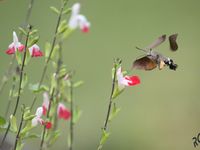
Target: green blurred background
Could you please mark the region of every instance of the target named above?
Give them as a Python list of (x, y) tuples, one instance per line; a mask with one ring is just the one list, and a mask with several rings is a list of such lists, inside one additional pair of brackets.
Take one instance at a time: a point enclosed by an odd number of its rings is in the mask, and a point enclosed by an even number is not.
[[(168, 50), (168, 43), (159, 46), (160, 51), (167, 56), (171, 57), (179, 66), (177, 71), (172, 71), (166, 68), (162, 71), (154, 70), (150, 72), (140, 71), (131, 72), (140, 76), (142, 82), (139, 86), (127, 88), (125, 92), (117, 98), (117, 105), (121, 107), (121, 111), (117, 117), (113, 120), (110, 126), (111, 135), (104, 147), (104, 150), (167, 150), (171, 149), (182, 150), (187, 150), (194, 149), (192, 139), (192, 137), (197, 135), (200, 131), (200, 120), (199, 116), (200, 112), (200, 94), (199, 90), (200, 86), (199, 79), (200, 71), (199, 66), (200, 44), (199, 40), (200, 30), (200, 1), (198, 0), (136, 0), (79, 0), (82, 5), (81, 13), (85, 14), (92, 24), (89, 34), (84, 34), (77, 30), (64, 44), (64, 50), (63, 55), (64, 61), (68, 68), (76, 70), (76, 75), (75, 79), (80, 79), (85, 81), (84, 85), (75, 91), (75, 102), (83, 110), (83, 114), (75, 129), (75, 150), (93, 150), (97, 147), (106, 113), (111, 87), (111, 70), (114, 57), (119, 57), (123, 59), (123, 68), (129, 70), (134, 59), (143, 54), (142, 52), (135, 49), (135, 46), (144, 47), (151, 43), (154, 39), (163, 34), (167, 34), (178, 33), (179, 50), (174, 53)], [(22, 23), (25, 17), (29, 0), (4, 0), (0, 2), (0, 47), (1, 51), (0, 58), (0, 78), (9, 65), (11, 58), (4, 53), (8, 45), (12, 40), (12, 31), (17, 29)], [(40, 38), (39, 45), (43, 50), (45, 41), (52, 41), (52, 37), (57, 19), (55, 14), (50, 11), (49, 7), (54, 6), (59, 7), (60, 0), (35, 0), (33, 11), (30, 19), (30, 23), (39, 30)], [(44, 58), (40, 58), (32, 60), (29, 66), (25, 69), (29, 76), (30, 83), (35, 83), (39, 80), (43, 66)], [(60, 125), (63, 129), (63, 133), (59, 140), (52, 149), (62, 150), (67, 149), (67, 142), (68, 124), (61, 120)], [(0, 101), (0, 114), (4, 114), (9, 88), (12, 86), (10, 82), (4, 91)], [(22, 102), (28, 105), (32, 100), (33, 96), (28, 89), (22, 97)], [(38, 149), (39, 140), (30, 140), (26, 146), (30, 150)], [(35, 106), (39, 106), (43, 100), (41, 96)], [(69, 7), (77, 1), (70, 0)], [(10, 139), (14, 138), (11, 134)], [(32, 144), (31, 149), (29, 144)]]

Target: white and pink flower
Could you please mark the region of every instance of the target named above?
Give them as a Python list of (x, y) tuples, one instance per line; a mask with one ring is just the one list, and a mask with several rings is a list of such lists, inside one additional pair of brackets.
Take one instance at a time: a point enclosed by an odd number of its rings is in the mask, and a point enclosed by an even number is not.
[(45, 121), (41, 118), (43, 114), (43, 108), (42, 107), (38, 107), (36, 111), (35, 116), (32, 120), (32, 126), (34, 127), (38, 125), (38, 122), (40, 125), (44, 125), (47, 129), (50, 129), (52, 127), (52, 123), (48, 121)]
[(80, 14), (79, 15), (80, 9), (80, 5), (79, 3), (75, 3), (72, 7), (72, 11), (71, 16), (69, 20), (68, 27), (69, 25), (69, 28), (73, 30), (79, 27), (82, 30), (80, 31), (87, 33), (85, 32), (89, 32), (90, 24), (90, 23), (84, 15)]
[(43, 56), (43, 54), (38, 45), (36, 44), (32, 45), (29, 49), (30, 55), (33, 57), (39, 57)]
[(124, 86), (133, 86), (139, 84), (140, 84), (140, 80), (138, 76), (125, 76), (123, 75), (121, 67), (119, 67), (117, 71), (117, 77), (118, 85), (119, 89), (122, 89), (126, 87)]
[(18, 41), (18, 38), (15, 31), (13, 31), (13, 42), (9, 45), (7, 51), (6, 49), (6, 54), (10, 55), (13, 54), (18, 50), (20, 52), (22, 52), (24, 50), (25, 46)]

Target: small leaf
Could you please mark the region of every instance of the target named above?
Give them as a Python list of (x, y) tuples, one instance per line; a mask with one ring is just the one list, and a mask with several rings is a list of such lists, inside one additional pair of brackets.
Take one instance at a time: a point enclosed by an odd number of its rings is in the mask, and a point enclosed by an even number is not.
[(28, 47), (30, 47), (35, 44), (39, 41), (39, 36), (34, 37), (31, 41), (30, 39), (30, 42), (28, 43)]
[(31, 35), (33, 35), (37, 33), (38, 31), (39, 30), (35, 29), (31, 31), (30, 34)]
[(28, 133), (33, 127), (31, 121), (28, 121), (28, 122), (25, 127), (21, 130), (20, 134), (20, 138), (23, 139), (25, 136), (26, 138), (26, 136)]
[(47, 59), (48, 58), (50, 53), (51, 45), (49, 42), (46, 42), (45, 47), (45, 58)]
[(51, 140), (50, 138), (49, 143), (50, 145), (54, 144), (60, 135), (61, 134), (59, 130), (55, 130), (57, 131), (51, 133)]
[(103, 146), (103, 145), (107, 140), (110, 134), (111, 133), (109, 133), (103, 129), (102, 130), (102, 136), (100, 141), (100, 145), (98, 149)]
[(29, 134), (28, 134), (22, 139), (28, 139), (39, 138), (40, 136), (40, 135), (33, 133)]
[(78, 81), (74, 83), (73, 86), (75, 88), (79, 87), (84, 84), (84, 81)]
[(65, 14), (66, 15), (70, 13), (71, 12), (71, 8), (69, 8), (65, 9), (62, 13), (64, 15)]
[(21, 53), (17, 50), (15, 53), (15, 54), (17, 61), (18, 65), (22, 65), (22, 57)]
[(19, 27), (19, 31), (26, 36), (27, 36), (27, 33), (23, 28)]
[(6, 124), (6, 120), (2, 117), (0, 115), (0, 126), (2, 126)]
[(56, 46), (55, 44), (53, 51), (51, 55), (51, 59), (52, 59), (56, 56), (57, 52), (59, 49), (60, 48), (58, 44)]
[(25, 73), (22, 80), (21, 88), (22, 88), (23, 90), (26, 85), (28, 81), (28, 77), (27, 77), (26, 73)]
[(64, 32), (68, 29), (68, 26), (66, 20), (63, 20), (60, 24), (58, 30), (58, 34), (60, 34)]
[(18, 141), (16, 150), (22, 150), (24, 146), (24, 142), (23, 144), (20, 140), (20, 142)]
[(114, 99), (121, 94), (124, 90), (124, 89), (119, 90), (119, 89), (120, 88), (116, 87), (112, 96), (112, 99)]
[(50, 8), (54, 13), (59, 14), (60, 14), (60, 11), (56, 8), (53, 6), (50, 7)]
[(17, 132), (17, 128), (16, 117), (12, 115), (10, 117), (10, 123), (11, 125), (10, 130), (15, 133)]
[(110, 121), (119, 113), (121, 109), (116, 107), (116, 104), (114, 104), (112, 111), (109, 117), (109, 121)]
[(76, 124), (80, 118), (82, 114), (82, 111), (77, 107), (76, 107), (73, 112), (73, 123)]
[(37, 84), (29, 84), (29, 88), (32, 92), (33, 90), (33, 93), (37, 93), (44, 92), (49, 90), (49, 87), (45, 85), (41, 85), (39, 89), (39, 83), (35, 83)]

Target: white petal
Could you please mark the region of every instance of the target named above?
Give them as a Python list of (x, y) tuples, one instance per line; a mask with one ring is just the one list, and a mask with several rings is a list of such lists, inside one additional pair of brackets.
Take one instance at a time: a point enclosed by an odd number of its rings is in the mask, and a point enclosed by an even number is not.
[(82, 28), (87, 27), (89, 28), (90, 26), (90, 22), (88, 22), (87, 18), (83, 15), (78, 15), (78, 21), (80, 29), (84, 29)]
[(38, 107), (36, 111), (36, 114), (34, 114), (38, 117), (41, 117), (43, 113), (43, 108), (42, 107)]
[(76, 16), (71, 16), (70, 20), (69, 21), (68, 25), (70, 29), (76, 29), (78, 26), (78, 17)]
[(49, 106), (49, 96), (47, 92), (44, 92), (43, 95), (43, 105), (47, 110)]
[(37, 117), (36, 117), (32, 119), (32, 126), (34, 126), (34, 127), (38, 125), (38, 121)]
[(79, 14), (80, 10), (80, 3), (75, 3), (72, 7), (72, 15), (75, 16)]

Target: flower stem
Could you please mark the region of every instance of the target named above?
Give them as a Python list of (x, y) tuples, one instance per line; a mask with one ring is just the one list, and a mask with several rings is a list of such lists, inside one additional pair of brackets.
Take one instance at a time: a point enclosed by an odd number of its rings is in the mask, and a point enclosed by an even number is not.
[(73, 99), (73, 83), (71, 78), (70, 80), (70, 109), (71, 113), (70, 124), (70, 141), (69, 150), (73, 150), (73, 146), (74, 134), (74, 127), (73, 118), (74, 120), (73, 116), (73, 113), (74, 109), (73, 111), (74, 106)]
[(24, 114), (24, 111), (23, 109), (22, 114), (20, 124), (16, 137), (15, 141), (14, 150), (16, 150), (18, 142), (20, 139), (19, 135), (20, 135), (21, 130), (24, 119), (23, 121)]
[[(51, 108), (51, 104), (53, 100), (53, 97), (55, 89), (53, 88), (50, 99), (47, 113), (47, 119), (49, 119), (49, 116)], [(40, 150), (44, 149), (43, 148), (44, 142), (46, 131), (46, 126), (44, 126), (43, 130), (42, 137), (40, 145)]]
[[(20, 78), (18, 91), (16, 103), (13, 113), (14, 117), (16, 113), (18, 108), (20, 97), (21, 95), (22, 83), (24, 71), (25, 63), (27, 52), (27, 47), (28, 43), (29, 35), (31, 28), (31, 26), (30, 26), (27, 34), (25, 46), (25, 51), (23, 56), (22, 65), (20, 71)], [(2, 140), (0, 148), (2, 146), (3, 146), (5, 140), (7, 136), (8, 132), (10, 128), (10, 121), (9, 124)]]
[[(57, 38), (57, 36), (58, 28), (60, 24), (63, 11), (65, 4), (66, 6), (67, 1), (64, 1), (62, 4), (60, 11), (60, 14), (59, 14), (56, 26), (54, 35), (51, 48), (49, 55), (46, 62), (45, 63), (41, 77), (40, 81), (39, 82), (38, 88), (40, 88), (44, 79), (47, 69), (49, 61), (51, 60), (51, 58), (55, 45)], [(33, 101), (31, 105), (31, 109), (30, 107), (31, 111), (36, 101), (37, 97), (35, 94)]]
[[(113, 103), (112, 98), (114, 93), (115, 87), (116, 76), (117, 68), (115, 63), (114, 66), (114, 75), (112, 80), (112, 84), (111, 93), (110, 95), (108, 108), (105, 121), (103, 128), (105, 130), (107, 130), (108, 123), (109, 119), (112, 106)], [(102, 146), (100, 142), (99, 145), (97, 149), (97, 150), (101, 150), (102, 148)]]
[[(10, 76), (12, 76), (12, 72), (15, 60), (15, 56), (12, 56), (12, 58), (9, 64), (8, 69), (4, 74), (2, 80), (0, 88), (0, 96), (3, 91), (7, 83)], [(32, 12), (32, 8), (33, 6), (34, 0), (30, 0), (30, 1), (27, 11), (26, 16), (24, 22), (23, 28), (26, 28), (27, 25)], [(20, 33), (19, 38), (20, 42), (22, 38), (22, 33)]]

